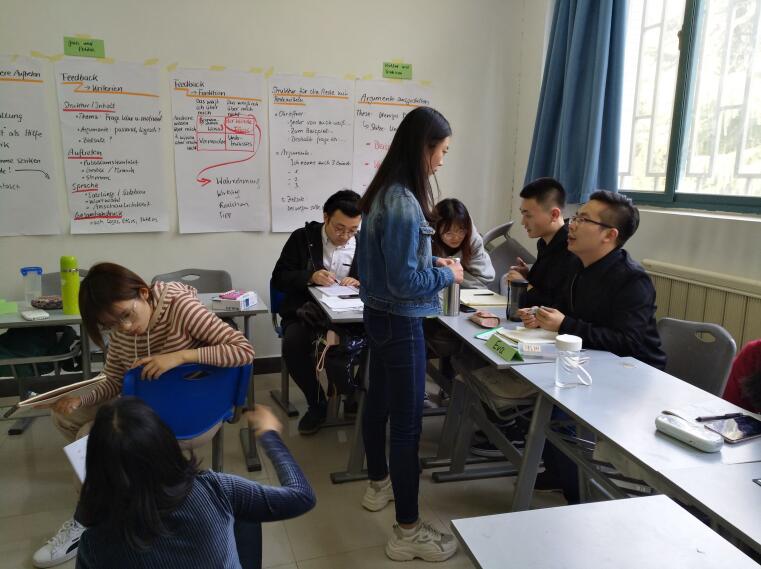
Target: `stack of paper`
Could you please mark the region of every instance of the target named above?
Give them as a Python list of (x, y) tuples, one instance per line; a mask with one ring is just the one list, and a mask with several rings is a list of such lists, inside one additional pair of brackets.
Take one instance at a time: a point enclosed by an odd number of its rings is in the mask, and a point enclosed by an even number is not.
[(348, 286), (344, 286), (337, 284), (329, 286), (316, 286), (317, 290), (321, 291), (325, 296), (333, 297), (346, 296), (358, 296), (359, 291), (356, 287)]
[(502, 328), (496, 333), (514, 343), (520, 342), (525, 344), (532, 343), (542, 343), (551, 344), (555, 343), (557, 332), (553, 332), (537, 328), (530, 329), (522, 327), (518, 327), (514, 329), (508, 329)]
[(460, 289), (460, 303), (473, 307), (478, 306), (507, 306), (507, 299), (506, 297), (490, 291), (487, 289)]
[(322, 303), (333, 311), (337, 312), (358, 311), (363, 309), (363, 302), (358, 298), (353, 298), (345, 299), (329, 296), (321, 299)]

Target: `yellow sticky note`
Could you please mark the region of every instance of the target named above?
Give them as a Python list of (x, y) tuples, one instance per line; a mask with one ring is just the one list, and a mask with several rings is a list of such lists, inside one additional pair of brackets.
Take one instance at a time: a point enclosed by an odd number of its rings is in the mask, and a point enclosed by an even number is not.
[(270, 67), (265, 73), (265, 77), (270, 77), (274, 72), (274, 68), (272, 67)]
[(226, 69), (226, 66), (218, 65), (211, 65), (209, 69), (213, 71), (222, 71)]
[(316, 73), (312, 71), (304, 71), (303, 74), (304, 77), (315, 77)]
[(169, 64), (166, 68), (167, 71), (173, 71), (178, 67), (178, 63), (176, 62)]
[(429, 80), (421, 80), (420, 83), (421, 86), (425, 86), (428, 87), (432, 85), (432, 82)]
[(345, 75), (345, 79), (350, 80), (356, 80), (357, 78), (357, 76), (356, 75), (352, 73), (349, 73)]
[(363, 78), (361, 79), (366, 80), (370, 80), (374, 77), (373, 76), (372, 74), (367, 74), (361, 77)]
[(158, 58), (149, 58), (151, 59), (146, 59), (144, 62), (144, 66), (151, 66), (156, 64), (160, 61), (159, 60)]
[(263, 68), (259, 67), (251, 67), (249, 70), (250, 73), (254, 73), (259, 74), (263, 72)]

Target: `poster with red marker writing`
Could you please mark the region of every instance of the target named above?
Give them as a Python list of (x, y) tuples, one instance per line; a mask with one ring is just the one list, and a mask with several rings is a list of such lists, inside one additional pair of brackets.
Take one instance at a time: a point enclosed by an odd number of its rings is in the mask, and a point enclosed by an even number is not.
[(259, 74), (223, 70), (177, 69), (170, 77), (176, 182), (180, 233), (193, 233), (266, 230), (268, 225), (267, 174), (266, 80)]
[(108, 63), (77, 58), (59, 60), (55, 68), (59, 113), (62, 135), (63, 157), (72, 233), (115, 233), (167, 231), (168, 227), (165, 193), (164, 161), (161, 140), (161, 124), (162, 120), (158, 70), (131, 63)]
[(408, 81), (374, 80), (357, 80), (355, 89), (356, 97), (354, 124), (353, 189), (360, 194), (364, 193), (385, 156), (399, 124), (407, 113), (419, 106), (431, 106), (431, 89), (422, 85)]

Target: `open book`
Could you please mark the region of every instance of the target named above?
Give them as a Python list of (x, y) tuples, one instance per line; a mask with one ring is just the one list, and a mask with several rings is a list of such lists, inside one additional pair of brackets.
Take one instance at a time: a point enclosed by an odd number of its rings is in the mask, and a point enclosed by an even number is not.
[(32, 408), (49, 405), (65, 397), (72, 397), (81, 396), (94, 390), (100, 382), (106, 382), (106, 375), (101, 373), (95, 377), (75, 383), (63, 386), (41, 394), (39, 394), (19, 402), (13, 406), (5, 413), (4, 417), (8, 418), (20, 409)]

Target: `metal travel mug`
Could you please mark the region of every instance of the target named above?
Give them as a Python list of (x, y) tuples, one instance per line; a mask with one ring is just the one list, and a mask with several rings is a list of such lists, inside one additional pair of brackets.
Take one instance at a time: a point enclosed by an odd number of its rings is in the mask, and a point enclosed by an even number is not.
[[(442, 306), (444, 316), (459, 316), (460, 294), (460, 285), (454, 282), (443, 291)], [(459, 263), (459, 258), (455, 260)]]

